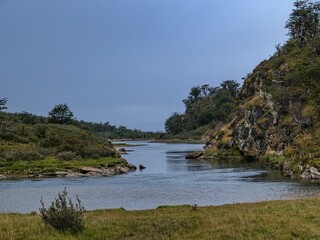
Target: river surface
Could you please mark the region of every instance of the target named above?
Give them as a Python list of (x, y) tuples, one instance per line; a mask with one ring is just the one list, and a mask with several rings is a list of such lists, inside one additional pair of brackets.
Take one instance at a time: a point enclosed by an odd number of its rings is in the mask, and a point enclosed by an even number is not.
[(143, 145), (132, 147), (125, 147), (130, 153), (124, 156), (129, 162), (135, 165), (143, 164), (146, 168), (142, 171), (138, 170), (128, 174), (111, 177), (65, 178), (40, 179), (36, 180), (6, 180), (0, 181), (0, 212), (19, 212), (24, 213), (39, 210), (41, 196), (47, 207), (56, 196), (58, 192), (62, 192), (65, 186), (72, 199), (78, 195), (87, 210), (105, 208), (118, 208), (122, 207), (128, 210), (139, 209), (150, 209), (162, 205), (198, 204), (198, 206), (227, 204), (243, 202), (250, 202), (310, 196), (318, 196), (320, 192), (320, 182), (298, 181), (285, 178), (276, 170), (270, 170), (256, 164), (250, 163), (219, 162), (211, 163), (185, 159), (185, 154), (192, 151), (202, 149), (203, 145), (197, 144), (177, 144), (134, 142)]

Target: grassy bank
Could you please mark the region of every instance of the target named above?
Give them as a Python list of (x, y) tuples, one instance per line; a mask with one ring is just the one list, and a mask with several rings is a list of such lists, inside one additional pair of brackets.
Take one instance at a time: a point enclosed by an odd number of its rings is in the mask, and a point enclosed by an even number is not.
[(190, 206), (168, 207), (164, 207), (153, 210), (137, 211), (126, 211), (121, 209), (89, 211), (85, 213), (85, 217), (86, 227), (85, 231), (77, 235), (73, 235), (68, 233), (62, 233), (44, 225), (40, 217), (35, 214), (0, 214), (0, 239), (114, 239), (320, 239), (320, 216), (319, 212), (320, 206), (320, 199), (301, 199), (299, 200), (275, 201), (267, 202), (239, 204), (210, 207), (198, 207), (195, 209)]
[(127, 161), (124, 159), (116, 157), (107, 157), (103, 158), (93, 159), (69, 160), (61, 160), (53, 158), (47, 158), (42, 160), (30, 161), (23, 161), (23, 160), (11, 162), (0, 162), (0, 173), (8, 173), (8, 172), (17, 174), (27, 172), (25, 171), (32, 172), (36, 171), (41, 172), (50, 172), (71, 170), (74, 171), (78, 171), (80, 167), (95, 167), (97, 168), (103, 166), (107, 166), (111, 167), (117, 164), (127, 164)]
[[(0, 112), (0, 179), (23, 178), (32, 178), (70, 176), (80, 176), (79, 174), (95, 175), (99, 174), (105, 176), (113, 175), (127, 172), (128, 169), (119, 169), (125, 166), (131, 170), (135, 168), (129, 165), (126, 160), (122, 159), (119, 153), (106, 138), (98, 134), (89, 131), (88, 129), (82, 128), (75, 122), (68, 124), (52, 124), (42, 117), (26, 114), (15, 114)], [(89, 169), (90, 167), (97, 169)], [(83, 170), (84, 166), (87, 169)]]

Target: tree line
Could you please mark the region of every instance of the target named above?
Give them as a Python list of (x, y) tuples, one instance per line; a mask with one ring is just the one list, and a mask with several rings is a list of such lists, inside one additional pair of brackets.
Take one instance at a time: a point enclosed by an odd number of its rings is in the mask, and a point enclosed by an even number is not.
[(210, 128), (219, 123), (228, 121), (236, 110), (239, 103), (239, 83), (233, 80), (225, 80), (217, 87), (212, 87), (208, 84), (192, 87), (187, 98), (183, 100), (185, 107), (185, 112), (182, 114), (175, 112), (165, 121), (165, 128), (166, 132), (174, 135), (186, 131), (194, 130), (202, 126), (210, 124)]
[[(74, 115), (70, 108), (66, 103), (65, 103), (55, 105), (49, 113), (47, 117), (35, 115), (31, 113), (26, 112), (18, 113), (2, 113), (2, 119), (5, 118), (15, 122), (19, 122), (32, 125), (39, 124), (47, 123), (54, 124), (70, 124), (90, 131), (98, 134), (109, 139), (148, 139), (159, 138), (164, 134), (160, 132), (142, 131), (138, 129), (130, 129), (124, 126), (119, 126), (113, 125), (108, 122), (101, 123), (89, 122), (81, 120), (77, 120)], [(7, 109), (6, 104), (8, 100), (7, 98), (2, 98), (0, 101), (0, 111)]]

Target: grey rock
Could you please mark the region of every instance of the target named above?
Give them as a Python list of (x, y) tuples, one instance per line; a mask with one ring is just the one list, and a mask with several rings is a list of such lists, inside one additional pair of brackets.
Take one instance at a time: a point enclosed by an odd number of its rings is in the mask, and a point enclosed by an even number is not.
[(81, 171), (79, 172), (86, 174), (90, 172), (93, 172), (102, 174), (103, 172), (104, 171), (98, 168), (90, 167), (82, 167), (78, 169)]
[(58, 176), (65, 176), (70, 174), (71, 173), (60, 171), (58, 171), (54, 173)]
[(103, 172), (97, 172), (91, 171), (93, 172), (88, 172), (84, 175), (87, 176), (102, 176), (103, 174)]
[(139, 170), (142, 170), (146, 168), (144, 165), (140, 164), (139, 166)]
[(124, 148), (120, 148), (117, 150), (121, 153), (126, 153), (128, 151)]
[(301, 175), (299, 176), (303, 179), (320, 179), (320, 173), (317, 168), (316, 168), (312, 166), (310, 166), (307, 164), (305, 169)]
[(121, 167), (119, 170), (120, 173), (127, 173), (131, 170), (129, 168), (125, 167)]
[(74, 172), (72, 173), (70, 173), (64, 177), (70, 178), (75, 177), (84, 177), (85, 175), (80, 173)]
[(8, 178), (4, 175), (0, 174), (0, 179), (5, 179)]

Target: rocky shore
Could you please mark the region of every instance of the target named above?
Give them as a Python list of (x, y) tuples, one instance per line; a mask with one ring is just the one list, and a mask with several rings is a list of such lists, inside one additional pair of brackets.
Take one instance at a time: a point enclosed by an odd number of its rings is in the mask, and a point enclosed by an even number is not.
[[(277, 163), (278, 162), (273, 162), (263, 161), (264, 164), (269, 166), (273, 169), (277, 169), (281, 170), (284, 176), (292, 178), (296, 178), (300, 179), (311, 180), (320, 179), (320, 171), (316, 168), (308, 164), (302, 165), (304, 164), (298, 164), (299, 171), (299, 174), (293, 171), (289, 161), (287, 160), (282, 165)], [(242, 160), (245, 158), (242, 156), (228, 155), (227, 150), (225, 156), (221, 155), (221, 151), (220, 153), (214, 156), (207, 155), (205, 151), (195, 151), (197, 152), (192, 152), (187, 154), (184, 159), (194, 159), (200, 161), (205, 160), (203, 161), (208, 161), (216, 159), (225, 160), (225, 159), (236, 160)]]
[(40, 178), (69, 177), (85, 177), (98, 176), (107, 177), (121, 174), (125, 174), (136, 170), (137, 168), (136, 166), (129, 164), (117, 164), (113, 166), (92, 167), (84, 166), (75, 171), (76, 170), (67, 169), (64, 171), (46, 172), (34, 170), (25, 170), (21, 172), (17, 172), (9, 171), (0, 174), (0, 180), (9, 179), (24, 179), (29, 178), (33, 179)]

